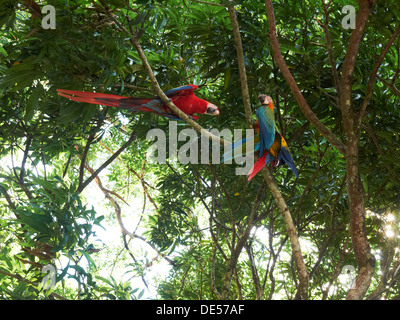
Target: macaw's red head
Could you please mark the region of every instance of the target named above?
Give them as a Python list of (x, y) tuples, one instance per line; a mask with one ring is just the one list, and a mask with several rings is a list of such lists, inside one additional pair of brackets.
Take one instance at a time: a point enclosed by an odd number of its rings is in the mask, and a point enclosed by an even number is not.
[(208, 103), (207, 106), (206, 111), (205, 113), (207, 114), (216, 116), (219, 115), (219, 111), (218, 107), (217, 107), (213, 104), (212, 103)]
[(271, 97), (269, 96), (264, 94), (260, 94), (258, 97), (259, 101), (260, 101), (261, 105), (268, 105), (272, 111), (273, 109), (273, 102)]

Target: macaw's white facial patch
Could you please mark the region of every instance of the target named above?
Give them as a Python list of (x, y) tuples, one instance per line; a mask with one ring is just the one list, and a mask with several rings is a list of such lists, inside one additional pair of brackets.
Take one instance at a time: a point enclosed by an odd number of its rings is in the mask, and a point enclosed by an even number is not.
[(217, 108), (214, 104), (208, 103), (207, 105), (206, 114), (214, 115), (216, 115), (214, 116), (219, 115), (219, 111), (218, 106)]

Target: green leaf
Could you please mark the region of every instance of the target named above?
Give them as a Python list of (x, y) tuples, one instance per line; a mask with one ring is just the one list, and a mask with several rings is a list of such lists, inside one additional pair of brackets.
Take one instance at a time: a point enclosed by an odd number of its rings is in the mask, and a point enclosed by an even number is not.
[(39, 78), (41, 74), (37, 67), (36, 63), (36, 58), (33, 56), (26, 59), (22, 61), (22, 62), (7, 69), (0, 81), (0, 84), (5, 87), (12, 87), (8, 90), (13, 91), (17, 91), (26, 87), (30, 85), (35, 79)]
[(80, 274), (84, 275), (88, 274), (86, 272), (81, 266), (77, 265), (71, 265), (70, 268), (74, 269)]
[(308, 55), (308, 52), (300, 47), (299, 45), (296, 45), (296, 43), (285, 39), (283, 38), (278, 37), (278, 39), (281, 51), (284, 52), (288, 51), (292, 51), (295, 53), (297, 53), (303, 55)]
[(33, 116), (35, 111), (37, 110), (39, 103), (39, 99), (43, 93), (44, 90), (42, 85), (39, 83), (35, 89), (32, 92), (26, 104), (26, 110), (25, 114), (24, 119), (27, 122), (31, 120)]
[(17, 211), (21, 220), (23, 223), (28, 225), (39, 232), (44, 233), (42, 234), (47, 234), (51, 231), (50, 230), (49, 226), (52, 221), (52, 218), (48, 215), (31, 212), (25, 209), (19, 209)]
[(139, 299), (143, 296), (144, 292), (144, 289), (142, 289), (137, 298), (138, 299)]
[(8, 53), (7, 52), (4, 48), (0, 46), (0, 53), (2, 53), (4, 57), (8, 57)]
[(68, 266), (67, 266), (63, 269), (62, 273), (57, 275), (56, 282), (60, 281), (64, 278), (68, 271), (69, 267), (69, 263), (68, 262)]

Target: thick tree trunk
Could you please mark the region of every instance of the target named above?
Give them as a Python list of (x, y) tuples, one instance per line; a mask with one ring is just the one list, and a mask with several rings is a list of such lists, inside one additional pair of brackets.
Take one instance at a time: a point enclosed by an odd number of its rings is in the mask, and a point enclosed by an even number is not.
[(357, 299), (362, 299), (365, 295), (371, 282), (375, 265), (375, 259), (371, 253), (366, 231), (365, 222), (364, 191), (358, 169), (359, 163), (359, 154), (360, 122), (358, 113), (353, 110), (352, 103), (352, 88), (354, 68), (368, 18), (376, 0), (359, 0), (359, 8), (356, 20), (356, 27), (352, 32), (343, 65), (339, 94), (339, 105), (342, 112), (342, 117), (347, 140), (346, 151), (346, 165), (347, 191), (349, 199), (352, 242), (358, 269), (355, 285), (350, 291), (346, 298), (350, 300)]
[(358, 0), (359, 7), (356, 19), (356, 27), (353, 31), (351, 36), (342, 68), (339, 90), (339, 106), (342, 112), (343, 121), (347, 139), (347, 144), (346, 146), (333, 135), (317, 117), (311, 110), (299, 89), (286, 64), (281, 54), (276, 33), (275, 19), (271, 0), (265, 0), (269, 23), (269, 34), (271, 45), (273, 49), (274, 58), (278, 65), (290, 88), (305, 116), (332, 145), (346, 157), (346, 165), (347, 189), (350, 205), (351, 230), (353, 242), (353, 246), (358, 268), (358, 272), (354, 289), (350, 290), (347, 299), (362, 299), (371, 283), (376, 259), (372, 256), (367, 237), (365, 223), (364, 192), (358, 169), (358, 157), (359, 131), (361, 119), (356, 116), (362, 117), (366, 107), (364, 105), (359, 116), (352, 107), (352, 88), (354, 68), (368, 18), (376, 0)]
[(349, 199), (350, 209), (350, 218), (353, 247), (356, 258), (358, 269), (355, 285), (349, 292), (346, 299), (353, 300), (358, 300), (364, 297), (370, 285), (373, 276), (375, 264), (375, 259), (371, 252), (371, 251), (368, 241), (365, 223), (364, 190), (358, 170), (358, 136), (352, 135), (349, 132), (346, 154), (347, 191)]

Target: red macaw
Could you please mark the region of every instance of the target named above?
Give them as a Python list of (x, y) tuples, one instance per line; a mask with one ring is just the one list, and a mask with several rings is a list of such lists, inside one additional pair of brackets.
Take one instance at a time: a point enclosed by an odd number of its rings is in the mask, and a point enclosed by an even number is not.
[[(285, 162), (298, 178), (298, 173), (286, 142), (282, 135), (278, 131), (275, 124), (273, 104), (271, 97), (262, 94), (258, 97), (261, 103), (261, 107), (256, 111), (257, 119), (255, 127), (256, 130), (259, 135), (254, 137), (254, 142), (257, 143), (255, 147), (255, 151), (260, 151), (260, 158), (254, 163), (247, 176), (249, 182), (265, 165), (270, 163), (274, 167), (285, 164)], [(246, 141), (246, 139), (234, 143), (231, 151), (223, 155), (223, 162), (230, 158), (234, 157), (234, 149), (241, 148)]]
[[(57, 89), (58, 94), (71, 100), (81, 102), (104, 105), (108, 106), (125, 108), (134, 112), (138, 111), (149, 112), (162, 116), (178, 120), (181, 119), (158, 97), (148, 98), (126, 97), (110, 94), (77, 91), (71, 90)], [(219, 115), (219, 109), (213, 104), (205, 100), (199, 98), (194, 95), (193, 91), (199, 88), (197, 85), (189, 84), (184, 86), (183, 86), (164, 92), (172, 101), (177, 107), (193, 119), (197, 120), (199, 116), (194, 116), (195, 113), (200, 114)]]

